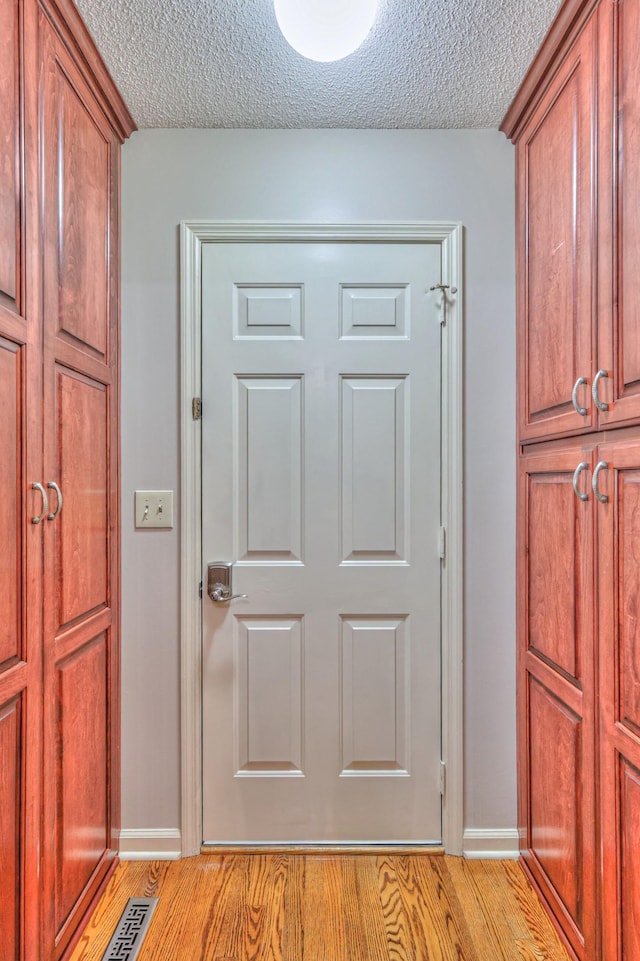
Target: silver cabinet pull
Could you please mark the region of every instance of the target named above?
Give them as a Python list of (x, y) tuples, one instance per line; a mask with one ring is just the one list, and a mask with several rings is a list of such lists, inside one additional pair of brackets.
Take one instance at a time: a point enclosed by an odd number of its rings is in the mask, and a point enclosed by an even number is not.
[(53, 489), (57, 496), (57, 502), (55, 510), (51, 513), (48, 514), (48, 520), (53, 521), (61, 512), (63, 504), (63, 497), (60, 489), (56, 482), (51, 481), (47, 483), (47, 489)]
[(578, 486), (581, 473), (589, 468), (588, 462), (581, 462), (576, 469), (573, 476), (573, 489), (576, 496), (580, 501), (588, 501), (588, 493), (580, 491)]
[(602, 470), (607, 468), (607, 463), (601, 460), (596, 466), (592, 478), (592, 487), (595, 497), (602, 503), (607, 503), (609, 499), (607, 495), (600, 492), (598, 486), (598, 481), (599, 475)]
[(587, 380), (583, 377), (579, 377), (573, 388), (572, 395), (572, 401), (575, 411), (582, 416), (586, 416), (588, 412), (587, 408), (580, 406), (577, 397), (577, 393), (580, 387), (587, 384)]
[(592, 397), (597, 408), (601, 411), (608, 411), (608, 404), (599, 399), (598, 388), (600, 380), (609, 376), (605, 369), (600, 369), (594, 378), (592, 386)]
[(35, 525), (40, 523), (44, 518), (48, 511), (48, 497), (43, 485), (38, 482), (34, 482), (31, 489), (39, 491), (42, 497), (42, 514), (31, 517), (31, 523)]

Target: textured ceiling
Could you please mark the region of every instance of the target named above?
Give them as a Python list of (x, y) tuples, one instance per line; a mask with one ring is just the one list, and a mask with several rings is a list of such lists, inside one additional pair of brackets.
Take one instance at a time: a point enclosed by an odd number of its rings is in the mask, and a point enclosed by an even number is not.
[(258, 128), (327, 127), (406, 128), (497, 127), (560, 4), (559, 0), (380, 0), (376, 23), (362, 47), (348, 58), (333, 64), (318, 64), (302, 58), (289, 47), (277, 28), (272, 0), (77, 0), (77, 4), (139, 127), (241, 127)]

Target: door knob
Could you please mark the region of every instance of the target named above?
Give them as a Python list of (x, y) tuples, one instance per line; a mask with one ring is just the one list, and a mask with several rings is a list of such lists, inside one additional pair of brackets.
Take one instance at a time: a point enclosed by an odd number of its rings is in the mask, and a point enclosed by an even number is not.
[(237, 598), (247, 598), (248, 594), (238, 594), (232, 595), (227, 587), (221, 583), (215, 583), (209, 593), (211, 600), (217, 603), (222, 603), (230, 601)]
[(247, 594), (232, 594), (232, 563), (216, 562), (208, 565), (207, 588), (208, 597), (215, 603), (226, 603), (237, 598), (248, 598)]

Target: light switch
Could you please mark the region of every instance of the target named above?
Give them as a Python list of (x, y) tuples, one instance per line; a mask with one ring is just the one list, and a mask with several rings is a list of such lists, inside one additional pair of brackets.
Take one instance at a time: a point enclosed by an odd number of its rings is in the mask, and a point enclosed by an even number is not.
[(163, 528), (168, 529), (173, 528), (173, 491), (135, 491), (135, 525), (137, 529), (154, 528)]

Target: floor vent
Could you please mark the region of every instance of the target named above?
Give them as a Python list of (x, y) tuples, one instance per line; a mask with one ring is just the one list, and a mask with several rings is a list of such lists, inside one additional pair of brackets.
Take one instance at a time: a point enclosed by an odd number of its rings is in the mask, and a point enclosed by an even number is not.
[(157, 903), (158, 898), (130, 898), (119, 921), (112, 938), (101, 961), (134, 961), (137, 957)]

